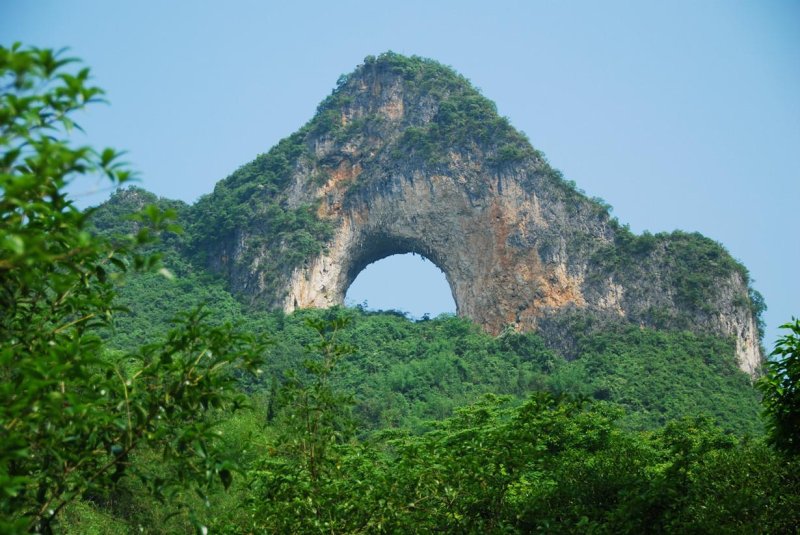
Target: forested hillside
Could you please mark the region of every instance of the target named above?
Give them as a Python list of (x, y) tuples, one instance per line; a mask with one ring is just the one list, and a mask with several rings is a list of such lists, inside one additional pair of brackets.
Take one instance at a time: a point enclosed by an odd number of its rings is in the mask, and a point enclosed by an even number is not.
[[(254, 307), (233, 295), (227, 280), (207, 270), (207, 259), (197, 247), (197, 223), (188, 204), (161, 199), (138, 188), (121, 189), (96, 209), (78, 210), (66, 190), (75, 177), (98, 174), (116, 186), (127, 186), (132, 176), (115, 151), (76, 146), (70, 136), (74, 114), (99, 99), (103, 91), (89, 85), (89, 72), (50, 50), (0, 46), (0, 79), (7, 90), (0, 99), (0, 305), (0, 533), (491, 533), (794, 532), (800, 524), (799, 321), (791, 322), (756, 387), (737, 365), (735, 341), (715, 333), (603, 321), (575, 310), (552, 325), (569, 331), (569, 344), (552, 344), (536, 333), (507, 329), (492, 335), (468, 319), (449, 316), (412, 321), (397, 311), (376, 312), (338, 307), (281, 312)], [(307, 246), (303, 216), (286, 212), (287, 247)]]
[[(340, 337), (356, 350), (333, 378), (335, 384), (358, 399), (355, 409), (365, 429), (400, 427), (425, 428), (425, 421), (451, 416), (453, 409), (476, 399), (483, 393), (508, 394), (520, 399), (532, 392), (542, 390), (619, 403), (628, 410), (621, 423), (635, 429), (650, 429), (677, 417), (704, 414), (714, 418), (723, 428), (739, 435), (761, 433), (758, 398), (747, 376), (736, 368), (733, 343), (711, 335), (701, 335), (688, 331), (664, 331), (617, 323), (597, 326), (590, 315), (576, 313), (559, 327), (577, 334), (568, 356), (550, 348), (536, 333), (521, 334), (511, 331), (491, 337), (466, 318), (445, 317), (415, 322), (396, 312), (377, 313), (361, 310), (303, 311), (290, 315), (254, 310), (233, 298), (222, 281), (182, 257), (182, 237), (167, 235), (160, 250), (166, 267), (177, 277), (168, 279), (157, 273), (130, 276), (119, 289), (118, 302), (128, 310), (115, 318), (114, 327), (107, 332), (109, 346), (122, 350), (145, 343), (167, 333), (171, 317), (201, 304), (211, 320), (220, 323), (230, 321), (273, 342), (261, 385), (250, 385), (255, 390), (284, 382), (286, 373), (302, 363), (310, 335), (304, 321), (309, 317), (349, 315), (351, 321)], [(118, 192), (92, 215), (98, 233), (108, 237), (134, 229), (130, 215), (148, 202), (166, 209), (175, 205), (135, 187)]]

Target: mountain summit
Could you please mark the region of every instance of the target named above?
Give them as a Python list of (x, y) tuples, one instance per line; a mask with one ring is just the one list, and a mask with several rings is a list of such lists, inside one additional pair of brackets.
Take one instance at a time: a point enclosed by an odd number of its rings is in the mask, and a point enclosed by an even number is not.
[(203, 262), (228, 280), (233, 290), (255, 304), (288, 311), (304, 307), (324, 307), (342, 303), (348, 287), (366, 265), (392, 254), (414, 252), (429, 258), (446, 274), (460, 315), (468, 316), (496, 335), (506, 330), (538, 330), (566, 355), (580, 334), (623, 322), (661, 329), (688, 329), (713, 333), (734, 340), (739, 367), (754, 375), (762, 359), (759, 338), (760, 297), (749, 288), (748, 271), (715, 242), (696, 234), (681, 233), (636, 236), (610, 216), (606, 204), (587, 197), (563, 177), (464, 77), (435, 61), (389, 53), (369, 58), (352, 73), (342, 77), (308, 124), (222, 181), (192, 208), (193, 247)]

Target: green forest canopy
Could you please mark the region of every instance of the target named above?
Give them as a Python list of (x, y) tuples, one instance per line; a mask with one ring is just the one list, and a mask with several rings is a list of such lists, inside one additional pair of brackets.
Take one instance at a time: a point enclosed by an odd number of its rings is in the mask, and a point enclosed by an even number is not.
[(88, 72), (55, 52), (17, 46), (0, 48), (0, 149), (2, 315), (0, 319), (0, 532), (91, 533), (166, 532), (534, 532), (791, 532), (800, 522), (797, 405), (800, 322), (791, 323), (776, 352), (786, 358), (768, 366), (761, 388), (767, 401), (767, 435), (757, 417), (757, 398), (745, 375), (736, 368), (731, 342), (697, 334), (616, 326), (579, 337), (577, 358), (568, 362), (531, 333), (488, 336), (468, 320), (447, 316), (413, 323), (400, 314), (334, 308), (286, 315), (249, 310), (181, 252), (186, 240), (171, 222), (185, 210), (184, 204), (155, 199), (138, 189), (90, 214), (74, 208), (65, 189), (77, 175), (99, 172), (117, 185), (131, 178), (114, 151), (73, 146), (68, 134), (74, 112), (99, 98), (101, 90), (87, 86)]

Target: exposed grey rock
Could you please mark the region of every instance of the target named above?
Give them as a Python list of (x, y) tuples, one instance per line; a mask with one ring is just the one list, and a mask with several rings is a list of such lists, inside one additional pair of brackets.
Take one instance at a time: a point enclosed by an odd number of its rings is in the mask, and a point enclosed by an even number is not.
[[(754, 375), (762, 358), (746, 272), (717, 244), (696, 235), (679, 234), (637, 238), (609, 217), (608, 210), (564, 181), (522, 135), (512, 129), (468, 83), (448, 69), (431, 62), (388, 55), (365, 63), (341, 84), (299, 136), (305, 147), (274, 197), (289, 211), (312, 206), (318, 219), (328, 223), (333, 233), (322, 249), (271, 274), (264, 270), (292, 251), (264, 218), (257, 192), (247, 198), (254, 217), (239, 225), (220, 243), (210, 245), (210, 265), (230, 278), (234, 290), (260, 303), (290, 311), (299, 307), (324, 307), (342, 303), (348, 287), (366, 265), (389, 255), (412, 252), (428, 257), (446, 274), (460, 315), (469, 316), (490, 331), (540, 329), (547, 339), (569, 354), (569, 333), (558, 332), (575, 311), (595, 316), (599, 322), (633, 322), (644, 327), (685, 328), (735, 337), (739, 367)], [(491, 112), (471, 118), (471, 109), (486, 105)]]

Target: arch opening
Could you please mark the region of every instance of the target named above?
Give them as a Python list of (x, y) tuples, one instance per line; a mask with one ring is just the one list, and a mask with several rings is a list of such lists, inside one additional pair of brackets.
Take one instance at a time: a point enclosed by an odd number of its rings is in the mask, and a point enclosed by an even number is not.
[(363, 267), (354, 277), (345, 294), (345, 306), (362, 306), (369, 310), (396, 310), (404, 313), (411, 319), (417, 320), (427, 316), (434, 317), (444, 313), (456, 314), (456, 306), (451, 287), (444, 272), (433, 262), (425, 257), (414, 253), (388, 255)]

